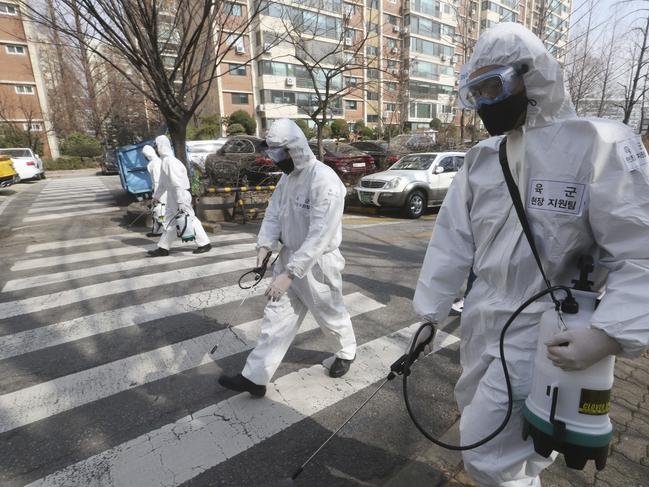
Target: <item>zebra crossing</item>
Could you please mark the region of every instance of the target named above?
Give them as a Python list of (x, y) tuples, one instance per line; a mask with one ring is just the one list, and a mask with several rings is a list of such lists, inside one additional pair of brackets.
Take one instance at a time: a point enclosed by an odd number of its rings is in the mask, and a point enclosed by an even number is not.
[[(0, 467), (0, 485), (61, 486), (179, 486), (377, 383), (402, 352), (417, 323), (396, 323), (388, 333), (373, 331), (359, 343), (357, 358), (348, 376), (335, 380), (327, 377), (318, 357), (280, 370), (264, 399), (253, 400), (246, 394), (233, 394), (216, 386), (217, 372), (228, 364), (240, 364), (258, 337), (267, 278), (251, 291), (240, 289), (236, 283), (239, 275), (255, 266), (255, 235), (248, 232), (223, 233), (212, 237), (213, 251), (195, 256), (178, 242), (168, 258), (154, 259), (144, 256), (156, 243), (138, 233), (117, 229), (110, 235), (56, 240), (26, 244), (23, 254), (4, 268), (0, 283)], [(345, 287), (344, 300), (354, 324), (379, 321), (389, 306), (355, 286)], [(24, 452), (11, 446), (21, 435), (41, 437), (36, 453), (29, 452), (25, 473), (10, 468)], [(99, 436), (102, 441), (83, 441), (80, 449), (78, 429), (90, 417), (113, 432)], [(318, 349), (317, 322), (308, 314), (295, 340)], [(70, 188), (67, 182), (48, 185), (37, 195), (36, 204)], [(66, 220), (77, 197), (72, 194), (51, 210)], [(440, 331), (436, 337), (434, 352), (454, 345), (459, 339)], [(61, 448), (61, 453), (52, 464), (42, 465), (38, 456), (48, 448)], [(81, 184), (101, 190), (102, 185), (89, 178)], [(197, 393), (206, 380), (214, 390)], [(137, 411), (133, 416), (119, 415), (121, 409)], [(221, 344), (212, 356), (209, 352), (215, 343)], [(166, 403), (159, 400), (161, 390), (165, 390)]]

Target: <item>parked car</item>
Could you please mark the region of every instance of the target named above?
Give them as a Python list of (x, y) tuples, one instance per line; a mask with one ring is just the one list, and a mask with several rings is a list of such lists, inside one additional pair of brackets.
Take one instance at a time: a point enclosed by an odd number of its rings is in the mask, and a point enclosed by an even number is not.
[(452, 180), (464, 162), (464, 153), (458, 152), (443, 152), (441, 153), (430, 153), (412, 154), (404, 156), (387, 170), (369, 175), (362, 178), (359, 185), (355, 189), (359, 199), (362, 204), (393, 208), (401, 208), (405, 216), (409, 218), (419, 218), (427, 207), (441, 205)]
[(272, 161), (263, 156), (261, 146), (265, 139), (246, 135), (230, 136), (223, 146), (214, 154), (208, 155), (205, 162), (205, 171), (212, 184), (219, 186), (260, 185), (275, 184), (279, 179), (282, 173)]
[(13, 163), (14, 170), (18, 173), (20, 180), (39, 179), (45, 179), (45, 174), (42, 159), (29, 148), (4, 148), (0, 150), (0, 155), (5, 155), (10, 157)]
[(11, 158), (7, 156), (0, 155), (0, 188), (4, 188), (16, 183), (20, 181), (20, 179), (17, 172), (14, 170)]
[(391, 165), (407, 154), (416, 153), (427, 153), (435, 151), (437, 141), (435, 132), (424, 132), (426, 133), (405, 134), (399, 135), (391, 139), (388, 146), (388, 152), (386, 160), (388, 165)]
[(186, 149), (190, 162), (199, 168), (201, 172), (205, 172), (205, 159), (211, 154), (215, 154), (228, 141), (228, 137), (221, 137), (221, 138), (210, 140), (204, 140), (186, 141)]
[(118, 167), (116, 154), (114, 149), (104, 151), (104, 156), (100, 163), (102, 175), (119, 174), (119, 167)]
[(388, 142), (381, 140), (370, 140), (366, 141), (351, 142), (350, 145), (370, 155), (374, 160), (376, 168), (382, 170), (387, 168), (388, 146)]
[[(339, 176), (344, 183), (355, 185), (362, 176), (373, 173), (376, 169), (374, 159), (369, 155), (346, 143), (323, 141), (324, 157), (324, 163), (331, 167)], [(318, 153), (317, 142), (310, 142), (309, 144), (316, 157)]]

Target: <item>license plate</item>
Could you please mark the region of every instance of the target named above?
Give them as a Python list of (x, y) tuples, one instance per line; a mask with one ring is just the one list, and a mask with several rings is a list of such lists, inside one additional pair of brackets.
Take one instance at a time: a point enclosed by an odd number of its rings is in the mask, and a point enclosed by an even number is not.
[(363, 167), (363, 168), (365, 167), (365, 163), (353, 163), (353, 167), (358, 168)]
[(362, 203), (371, 204), (372, 202), (372, 193), (366, 192), (359, 192), (359, 198)]

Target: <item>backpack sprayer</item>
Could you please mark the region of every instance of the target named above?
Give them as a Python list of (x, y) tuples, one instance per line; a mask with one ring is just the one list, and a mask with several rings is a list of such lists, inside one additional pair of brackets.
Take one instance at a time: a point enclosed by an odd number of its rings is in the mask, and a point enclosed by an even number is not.
[(175, 225), (177, 235), (183, 243), (186, 243), (195, 240), (194, 225), (194, 217), (182, 209), (179, 210), (169, 222), (168, 225)]
[(164, 228), (165, 212), (165, 204), (158, 202), (156, 205), (152, 206), (151, 211), (152, 223), (151, 234), (161, 234)]

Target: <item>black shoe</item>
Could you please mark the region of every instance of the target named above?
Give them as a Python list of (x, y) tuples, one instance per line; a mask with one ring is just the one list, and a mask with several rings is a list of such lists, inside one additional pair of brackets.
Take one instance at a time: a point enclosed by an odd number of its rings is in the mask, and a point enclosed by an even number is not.
[(154, 257), (164, 256), (168, 256), (169, 255), (169, 251), (165, 249), (159, 247), (154, 250), (150, 250), (147, 252), (149, 256)]
[(195, 254), (198, 254), (205, 253), (212, 249), (211, 243), (210, 245), (209, 243), (205, 245), (197, 248), (191, 253)]
[(349, 371), (351, 364), (355, 359), (344, 359), (337, 357), (334, 361), (329, 370), (330, 377), (335, 378), (341, 377), (345, 375)]
[(158, 233), (150, 232), (145, 235), (150, 238), (153, 237), (158, 237), (162, 235), (162, 233)]
[(240, 374), (233, 376), (222, 375), (218, 380), (219, 384), (228, 389), (240, 392), (247, 392), (256, 397), (263, 397), (266, 392), (266, 386), (256, 384), (251, 381)]

